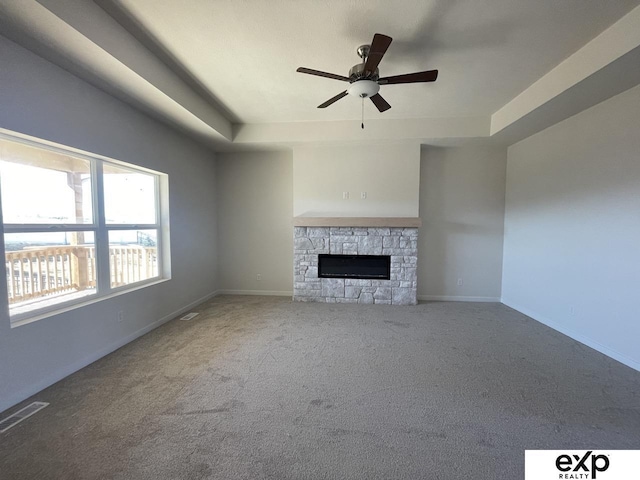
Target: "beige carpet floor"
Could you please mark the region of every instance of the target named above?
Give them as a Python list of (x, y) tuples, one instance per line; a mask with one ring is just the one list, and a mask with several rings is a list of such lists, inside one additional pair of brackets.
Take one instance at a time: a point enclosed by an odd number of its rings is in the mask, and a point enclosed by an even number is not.
[(293, 303), (285, 298), (220, 296), (197, 308), (201, 314), (190, 322), (174, 320), (29, 399), (50, 402), (50, 406), (0, 436), (0, 479), (399, 479), (524, 478), (524, 449), (640, 449), (640, 374), (500, 304), (456, 303), (427, 303), (409, 307)]

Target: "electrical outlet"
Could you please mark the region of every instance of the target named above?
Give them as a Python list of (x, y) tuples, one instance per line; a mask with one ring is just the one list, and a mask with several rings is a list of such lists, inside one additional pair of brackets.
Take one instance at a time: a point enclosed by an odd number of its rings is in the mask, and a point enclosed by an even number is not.
[(363, 200), (367, 198), (367, 192), (363, 192), (365, 191), (361, 192), (361, 199), (363, 199)]
[(344, 191), (343, 194), (343, 198), (344, 200), (348, 200), (349, 198), (349, 193), (348, 191)]
[(117, 315), (117, 320), (118, 322), (122, 322), (124, 318), (124, 316), (123, 311), (119, 311)]
[(463, 280), (462, 278), (458, 278), (457, 281), (457, 286), (462, 286), (463, 284)]
[(257, 274), (256, 276), (256, 280), (259, 281), (263, 280), (262, 279), (262, 275), (261, 274)]

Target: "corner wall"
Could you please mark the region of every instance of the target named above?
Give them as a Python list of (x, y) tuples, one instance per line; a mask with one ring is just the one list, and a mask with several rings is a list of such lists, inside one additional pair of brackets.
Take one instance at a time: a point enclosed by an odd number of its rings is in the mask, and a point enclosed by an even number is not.
[(638, 299), (640, 288), (640, 137), (640, 85), (509, 147), (508, 154), (503, 281), (502, 293), (504, 303), (640, 371), (640, 329)]
[[(0, 315), (0, 412), (114, 350), (210, 296), (217, 290), (215, 180), (216, 176), (214, 155), (180, 134), (153, 120), (1, 36), (0, 38), (0, 127), (168, 173), (169, 179), (172, 270), (171, 280), (12, 329), (5, 312)], [(124, 312), (124, 321), (120, 323), (115, 319), (118, 311)]]
[(243, 153), (217, 154), (218, 176), (217, 191), (219, 244), (218, 253), (220, 272), (220, 287), (223, 293), (293, 295), (293, 207), (292, 152), (255, 152)]
[[(421, 152), (420, 183), (420, 216), (422, 220), (418, 245), (418, 299), (423, 300), (500, 301), (501, 291), (503, 229), (506, 164), (506, 148), (486, 146), (464, 146), (460, 147), (422, 147)], [(458, 285), (458, 279), (462, 279), (462, 285)]]

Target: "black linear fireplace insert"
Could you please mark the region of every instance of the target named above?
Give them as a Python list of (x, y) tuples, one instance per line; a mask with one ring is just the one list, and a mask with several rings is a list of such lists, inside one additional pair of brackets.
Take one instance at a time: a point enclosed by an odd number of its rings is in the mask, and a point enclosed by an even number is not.
[(390, 256), (364, 255), (346, 255), (318, 254), (318, 276), (322, 278), (341, 278), (364, 279), (390, 279)]

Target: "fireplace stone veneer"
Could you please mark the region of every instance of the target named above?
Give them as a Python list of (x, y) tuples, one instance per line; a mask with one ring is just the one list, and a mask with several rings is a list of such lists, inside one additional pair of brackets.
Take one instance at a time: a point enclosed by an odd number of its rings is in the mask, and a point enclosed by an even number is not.
[[(417, 301), (417, 251), (418, 229), (410, 227), (324, 227), (294, 226), (294, 301), (337, 303), (349, 303), (403, 305), (415, 305)], [(391, 260), (390, 280), (364, 279), (318, 278), (318, 254), (371, 255), (389, 255)]]

